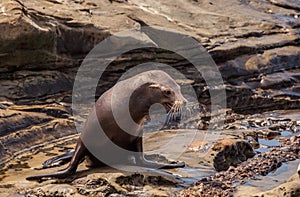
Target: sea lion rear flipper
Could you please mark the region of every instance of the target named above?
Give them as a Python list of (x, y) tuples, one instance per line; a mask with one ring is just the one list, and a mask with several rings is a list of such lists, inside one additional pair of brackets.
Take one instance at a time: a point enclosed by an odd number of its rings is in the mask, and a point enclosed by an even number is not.
[(69, 177), (69, 176), (74, 174), (75, 173), (71, 171), (67, 168), (65, 169), (64, 170), (53, 173), (41, 175), (33, 176), (26, 177), (26, 180), (33, 181), (37, 181), (39, 182), (44, 181), (48, 179), (55, 178), (65, 178)]
[(46, 179), (46, 180), (50, 178), (66, 178), (72, 175), (74, 175), (76, 171), (79, 164), (84, 161), (85, 156), (87, 152), (87, 150), (80, 138), (79, 138), (74, 152), (71, 160), (70, 163), (67, 168), (61, 171), (56, 172), (48, 174), (43, 175), (31, 176), (26, 178), (26, 180), (35, 181), (42, 181)]
[(43, 170), (45, 168), (49, 168), (55, 166), (59, 166), (64, 164), (70, 162), (72, 157), (73, 157), (75, 151), (73, 150), (69, 152), (64, 154), (53, 157), (49, 159), (44, 162), (43, 162), (42, 166)]

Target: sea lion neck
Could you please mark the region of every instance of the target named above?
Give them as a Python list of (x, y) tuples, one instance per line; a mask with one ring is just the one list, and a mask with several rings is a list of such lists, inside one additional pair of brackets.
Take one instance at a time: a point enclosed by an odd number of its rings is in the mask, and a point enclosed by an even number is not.
[(146, 88), (144, 87), (148, 85), (146, 84), (145, 84), (135, 90), (130, 97), (129, 104), (130, 114), (132, 118), (137, 124), (141, 124), (149, 114), (149, 110), (152, 104), (154, 104), (153, 101), (153, 99), (151, 99), (151, 96), (148, 88)]

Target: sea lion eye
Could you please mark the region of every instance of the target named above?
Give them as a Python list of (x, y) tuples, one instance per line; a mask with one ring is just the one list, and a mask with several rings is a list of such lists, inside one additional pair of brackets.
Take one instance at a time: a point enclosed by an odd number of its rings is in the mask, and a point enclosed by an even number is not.
[(166, 95), (171, 95), (171, 90), (166, 90), (164, 91)]

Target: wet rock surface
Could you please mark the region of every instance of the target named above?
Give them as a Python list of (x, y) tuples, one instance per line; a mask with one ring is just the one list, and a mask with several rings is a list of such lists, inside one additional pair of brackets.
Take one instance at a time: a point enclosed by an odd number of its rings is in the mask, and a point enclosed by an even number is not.
[[(171, 189), (168, 192), (165, 187), (172, 186), (177, 183), (166, 180), (164, 178), (157, 176), (146, 176), (141, 174), (123, 175), (118, 173), (108, 176), (103, 173), (94, 173), (93, 175), (89, 175), (84, 178), (80, 178), (68, 184), (47, 184), (33, 189), (29, 189), (18, 193), (22, 195), (39, 196), (135, 196), (146, 195), (150, 196), (152, 195), (167, 196), (171, 195)], [(158, 185), (166, 191), (161, 190), (160, 191), (150, 186), (153, 185)]]
[[(6, 195), (17, 189), (22, 193), (27, 188), (28, 195), (52, 196), (89, 195), (93, 194), (117, 196), (128, 195), (144, 195), (143, 190), (155, 190), (154, 195), (166, 196), (175, 195), (218, 195), (231, 196), (238, 185), (277, 169), (284, 163), (299, 158), (299, 138), (293, 136), (299, 133), (299, 118), (292, 109), (299, 109), (300, 83), (299, 69), (300, 61), (300, 21), (299, 2), (295, 0), (257, 0), (253, 1), (219, 0), (212, 1), (182, 0), (153, 1), (147, 0), (110, 1), (102, 0), (77, 0), (73, 1), (57, 0), (0, 0), (0, 163), (7, 163), (2, 167), (0, 193)], [(183, 160), (187, 160), (188, 168), (172, 172), (188, 178), (201, 179), (193, 186), (181, 192), (182, 186), (167, 184), (155, 176), (150, 179), (141, 175), (115, 175), (119, 177), (128, 176), (128, 184), (113, 184), (100, 176), (85, 178), (71, 184), (65, 183), (58, 185), (47, 183), (43, 185), (24, 183), (24, 178), (32, 173), (31, 167), (40, 165), (32, 161), (40, 148), (52, 144), (59, 144), (57, 152), (50, 148), (39, 161), (73, 148), (75, 141), (64, 144), (57, 143), (62, 137), (76, 134), (74, 121), (84, 121), (84, 118), (73, 120), (71, 107), (73, 83), (77, 70), (85, 56), (95, 45), (114, 33), (132, 28), (140, 28), (141, 25), (158, 26), (169, 28), (192, 36), (204, 46), (217, 64), (224, 80), (229, 111), (221, 137), (230, 139), (219, 148), (222, 141), (215, 145), (214, 155), (204, 161), (195, 154), (208, 147), (204, 145), (215, 143), (205, 141), (200, 137), (187, 147), (187, 152)], [(194, 121), (199, 121), (198, 128), (206, 130), (209, 119), (210, 93), (202, 76), (196, 75), (190, 63), (169, 51), (156, 49), (130, 51), (117, 58), (110, 66), (107, 73), (99, 80), (97, 97), (113, 85), (124, 72), (138, 64), (153, 61), (170, 64), (184, 74), (195, 89), (201, 104), (207, 107), (207, 115), (197, 116)], [(270, 195), (286, 191), (284, 195), (297, 193), (297, 184), (292, 181), (290, 186), (283, 185), (281, 189), (274, 189)], [(151, 138), (151, 146), (155, 147), (159, 140), (165, 141), (174, 134), (166, 132), (161, 132)], [(250, 144), (257, 154), (251, 159), (249, 149), (242, 151), (238, 144), (242, 144), (246, 148)], [(195, 170), (208, 169), (208, 174), (220, 170), (225, 170), (210, 176), (203, 172), (197, 174)], [(17, 183), (11, 180), (15, 178), (10, 171), (23, 173)], [(156, 185), (146, 189), (152, 180)], [(26, 152), (30, 152), (30, 156), (22, 157)], [(225, 160), (225, 168), (219, 168)], [(224, 155), (225, 145), (229, 151)], [(271, 110), (283, 110), (275, 113)], [(166, 188), (160, 189), (162, 183)]]
[[(215, 134), (206, 135), (204, 129), (200, 135), (201, 130), (197, 131), (197, 137), (192, 130), (182, 130), (178, 132), (186, 138), (190, 135), (194, 136), (193, 142), (186, 148), (184, 152), (177, 160), (185, 161), (187, 166), (185, 168), (166, 171), (155, 170), (142, 173), (130, 173), (108, 168), (88, 169), (82, 163), (77, 174), (66, 179), (56, 180), (49, 180), (41, 183), (25, 181), (27, 176), (58, 171), (66, 166), (47, 169), (40, 169), (42, 162), (51, 157), (70, 151), (76, 144), (77, 135), (67, 137), (42, 147), (37, 147), (18, 156), (3, 167), (1, 175), (0, 193), (25, 196), (89, 196), (93, 195), (100, 196), (104, 195), (121, 196), (147, 196), (151, 195), (164, 196), (230, 196), (239, 191), (238, 187), (257, 180), (275, 173), (285, 172), (284, 166), (289, 166), (289, 162), (299, 159), (300, 140), (299, 129), (300, 125), (296, 124), (295, 132), (285, 133), (288, 126), (284, 127), (280, 134), (272, 139), (265, 136), (253, 137), (259, 142), (257, 147), (252, 147), (249, 141), (259, 126), (262, 120), (267, 121), (268, 113), (264, 117), (260, 114), (242, 118), (226, 125), (234, 124), (238, 128), (242, 125), (248, 129), (219, 131)], [(178, 134), (175, 129), (145, 133), (145, 148), (147, 159), (168, 163), (170, 157), (157, 154), (147, 155), (152, 151), (164, 146), (171, 139)], [(272, 114), (278, 114), (270, 120), (270, 127), (274, 123), (287, 120), (290, 122), (297, 121), (298, 112), (279, 114), (283, 111), (273, 111)], [(287, 192), (296, 191), (294, 181), (291, 186), (284, 186)], [(200, 153), (208, 148), (211, 142), (213, 147), (202, 157)], [(262, 191), (252, 191), (253, 196), (259, 195)], [(258, 124), (253, 128), (252, 124), (255, 119)], [(282, 183), (285, 179), (280, 178), (278, 182)], [(177, 148), (182, 145), (174, 144)], [(296, 169), (290, 168), (293, 169), (296, 174)]]
[(266, 192), (260, 193), (256, 195), (254, 195), (260, 197), (264, 196), (268, 197), (275, 196), (299, 196), (300, 194), (300, 186), (299, 177), (298, 179), (290, 180), (287, 181), (287, 183), (282, 184), (275, 188), (271, 190)]
[[(1, 15), (0, 19), (1, 31), (0, 43), (1, 87), (0, 102), (5, 103), (9, 102), (13, 105), (26, 105), (39, 108), (46, 104), (70, 103), (73, 83), (77, 69), (85, 56), (95, 45), (113, 33), (132, 28), (139, 28), (141, 24), (154, 25), (170, 28), (195, 37), (208, 51), (218, 65), (226, 84), (227, 102), (228, 107), (239, 113), (254, 113), (278, 109), (294, 109), (299, 107), (299, 78), (298, 73), (299, 51), (299, 11), (294, 1), (268, 1), (264, 0), (256, 1), (213, 1), (169, 1), (159, 2), (133, 0), (129, 1), (52, 1), (46, 0), (34, 1), (10, 0), (1, 2)], [(201, 103), (209, 106), (209, 93), (201, 76), (194, 76), (191, 65), (177, 56), (167, 51), (147, 49), (149, 50), (136, 50), (125, 54), (114, 62), (106, 75), (99, 81), (98, 96), (115, 83), (120, 75), (133, 66), (149, 61), (155, 61), (172, 65), (192, 80), (195, 87)], [(50, 123), (52, 116), (40, 118)], [(32, 124), (29, 118), (24, 117), (28, 125)], [(1, 129), (0, 133), (7, 133), (6, 129)], [(1, 104), (1, 109), (6, 108), (6, 104)], [(60, 135), (69, 135), (68, 131)], [(20, 131), (17, 126), (14, 132)]]
[(282, 143), (281, 147), (271, 149), (270, 151), (258, 154), (255, 158), (247, 160), (237, 167), (231, 167), (226, 171), (216, 173), (215, 175), (210, 177), (206, 177), (195, 183), (195, 185), (185, 190), (181, 191), (180, 195), (187, 196), (198, 196), (196, 195), (205, 196), (230, 196), (234, 194), (235, 188), (237, 185), (244, 184), (247, 180), (251, 179), (255, 179), (261, 176), (265, 176), (279, 168), (283, 162), (291, 161), (299, 159), (300, 137), (299, 135), (286, 140)]

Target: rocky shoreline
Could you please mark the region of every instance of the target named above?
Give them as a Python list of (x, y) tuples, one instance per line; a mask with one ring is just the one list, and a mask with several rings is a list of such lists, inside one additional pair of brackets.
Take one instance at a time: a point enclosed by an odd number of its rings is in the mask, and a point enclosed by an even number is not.
[[(250, 179), (254, 180), (260, 176), (267, 176), (270, 172), (275, 171), (281, 166), (283, 162), (293, 161), (300, 158), (300, 135), (289, 138), (283, 141), (281, 147), (276, 148), (272, 148), (270, 151), (258, 154), (255, 158), (249, 159), (241, 164), (237, 167), (231, 167), (226, 171), (218, 172), (214, 175), (210, 177), (206, 177), (196, 182), (194, 186), (191, 187), (180, 192), (179, 196), (233, 196), (235, 189), (238, 185), (244, 184)], [(299, 188), (300, 184), (298, 184), (298, 188), (294, 188), (294, 191), (285, 191), (297, 196), (299, 193)], [(259, 195), (253, 194), (254, 197)]]
[[(5, 138), (12, 138), (22, 142), (26, 140), (26, 136), (35, 132), (45, 124), (51, 127), (61, 127), (60, 132), (53, 128), (52, 133), (57, 138), (73, 133), (63, 122), (73, 121), (70, 112), (71, 95), (74, 78), (81, 61), (94, 46), (109, 35), (127, 29), (140, 27), (142, 22), (149, 25), (154, 25), (172, 29), (194, 37), (206, 48), (218, 66), (226, 85), (227, 106), (236, 112), (249, 114), (280, 109), (297, 109), (299, 105), (299, 67), (296, 62), (300, 62), (299, 47), (299, 13), (297, 9), (297, 3), (293, 1), (270, 1), (266, 0), (237, 2), (232, 0), (224, 2), (220, 0), (212, 2), (208, 1), (161, 2), (153, 3), (149, 1), (141, 2), (137, 0), (133, 1), (112, 2), (99, 0), (71, 1), (60, 0), (56, 1), (43, 0), (35, 1), (10, 0), (1, 2), (1, 15), (0, 19), (1, 33), (0, 42), (1, 88), (0, 103), (1, 121), (1, 135)], [(133, 66), (149, 61), (155, 61), (168, 64), (176, 68), (191, 79), (201, 103), (209, 105), (209, 93), (202, 78), (193, 76), (189, 63), (165, 51), (136, 50), (116, 60), (107, 76), (100, 81), (98, 95), (113, 85), (120, 75)], [(38, 135), (32, 136), (32, 144), (22, 145), (16, 150), (1, 141), (7, 148), (1, 148), (1, 158), (8, 159), (13, 152), (41, 143), (38, 139), (50, 137), (43, 127)], [(13, 133), (20, 133), (16, 137)]]
[[(216, 63), (224, 80), (228, 112), (223, 133), (233, 141), (227, 148), (235, 157), (240, 156), (238, 163), (222, 149), (214, 148), (222, 155), (215, 152), (213, 156), (204, 158), (203, 163), (192, 165), (191, 169), (206, 168), (214, 172), (213, 168), (214, 158), (218, 155), (221, 162), (228, 164), (224, 170), (197, 181), (195, 185), (185, 189), (181, 186), (171, 187), (169, 183), (161, 190), (157, 187), (149, 187), (147, 191), (155, 189), (154, 195), (162, 196), (181, 195), (191, 196), (216, 194), (225, 196), (234, 194), (236, 186), (262, 175), (266, 175), (271, 170), (277, 168), (286, 161), (299, 158), (299, 117), (293, 118), (277, 118), (276, 113), (282, 114), (297, 113), (300, 105), (300, 32), (300, 6), (298, 0), (257, 0), (253, 1), (243, 0), (202, 0), (167, 0), (163, 1), (139, 0), (118, 1), (98, 0), (0, 0), (0, 151), (1, 175), (0, 194), (7, 194), (16, 188), (21, 190), (19, 195), (30, 187), (20, 180), (23, 190), (6, 175), (7, 171), (21, 171), (28, 175), (28, 166), (39, 166), (29, 158), (24, 161), (18, 161), (26, 152), (37, 151), (45, 146), (56, 144), (64, 137), (76, 134), (75, 121), (82, 122), (86, 119), (74, 119), (71, 108), (73, 83), (77, 71), (83, 59), (94, 46), (112, 34), (133, 28), (138, 29), (143, 25), (158, 26), (174, 30), (193, 37), (206, 49)], [(168, 51), (159, 49), (129, 51), (114, 61), (105, 76), (98, 83), (97, 97), (114, 84), (123, 73), (138, 64), (153, 61), (168, 64), (180, 71), (189, 79), (187, 83), (192, 84), (201, 104), (210, 107), (210, 93), (202, 76), (195, 76), (193, 68), (190, 63)], [(113, 184), (101, 179), (102, 174), (97, 177), (74, 182), (75, 186), (65, 185), (65, 190), (81, 195), (88, 195), (88, 193), (76, 193), (82, 185), (92, 188), (94, 182), (101, 194), (114, 196), (116, 190), (121, 195), (147, 195), (139, 191), (150, 185), (158, 185), (170, 182), (140, 175), (133, 177), (138, 183), (128, 184), (125, 191), (121, 184)], [(253, 158), (237, 150), (242, 141), (245, 146), (250, 144), (255, 152), (261, 152)], [(188, 156), (197, 153), (205, 142), (200, 139), (190, 145)], [(201, 120), (198, 125), (200, 130), (205, 130), (211, 117), (208, 113), (195, 118)], [(277, 144), (271, 149), (263, 143), (269, 143), (265, 138), (273, 138)], [(37, 195), (37, 191), (31, 188), (27, 191), (29, 195)], [(21, 168), (12, 169), (6, 167), (14, 163)], [(51, 151), (42, 157), (47, 158), (52, 154), (59, 154)], [(62, 152), (69, 149), (64, 144), (60, 146)], [(48, 192), (52, 184), (42, 191)], [(274, 189), (276, 195), (282, 191)], [(159, 137), (166, 133), (157, 133)], [(296, 183), (292, 188), (299, 188)], [(40, 193), (41, 196), (50, 194)], [(35, 188), (42, 187), (36, 184)]]
[[(179, 160), (184, 160), (187, 164), (187, 168), (167, 171), (154, 170), (142, 173), (137, 172), (123, 172), (109, 168), (103, 168), (88, 170), (82, 164), (77, 174), (66, 179), (58, 180), (45, 180), (41, 183), (25, 181), (25, 177), (33, 174), (38, 174), (56, 171), (62, 168), (39, 169), (42, 162), (48, 158), (68, 151), (74, 148), (78, 136), (69, 137), (31, 150), (21, 154), (2, 168), (0, 191), (3, 195), (3, 189), (7, 188), (11, 195), (30, 196), (127, 196), (239, 196), (239, 187), (259, 180), (263, 177), (267, 177), (271, 174), (286, 172), (285, 168), (295, 161), (299, 161), (300, 138), (299, 133), (300, 124), (296, 123), (295, 127), (284, 123), (296, 121), (292, 117), (297, 116), (297, 110), (289, 114), (278, 114), (284, 111), (272, 111), (273, 115), (278, 113), (277, 117), (268, 120), (258, 115), (243, 118), (226, 124), (227, 127), (247, 126), (247, 129), (231, 130), (223, 131), (217, 142), (213, 140), (216, 136), (206, 136), (207, 141), (203, 141), (203, 136), (196, 136)], [(147, 151), (160, 146), (177, 134), (172, 129), (145, 134), (146, 140), (145, 145)], [(297, 194), (299, 187), (298, 180), (299, 176), (295, 168), (290, 168), (296, 171), (288, 173), (296, 175), (288, 181), (287, 177), (278, 179), (279, 188), (283, 188), (286, 193)], [(274, 189), (269, 191), (258, 186), (249, 187), (245, 190), (252, 189), (251, 193), (245, 193), (250, 196), (273, 196), (282, 191)], [(271, 135), (266, 132), (264, 134), (260, 133), (256, 139), (257, 132), (265, 128), (263, 121), (270, 122), (269, 127), (276, 127), (276, 123), (281, 125), (281, 130), (277, 136)], [(211, 150), (202, 158), (198, 154), (211, 138), (214, 145)], [(148, 155), (147, 159), (169, 162), (167, 158), (160, 155)], [(186, 130), (184, 135), (187, 137), (190, 131)], [(14, 176), (17, 171), (20, 177)], [(267, 147), (264, 141), (268, 142)], [(269, 117), (267, 113), (264, 117)], [(245, 196), (244, 192), (240, 196)], [(233, 118), (232, 114), (228, 117)]]

